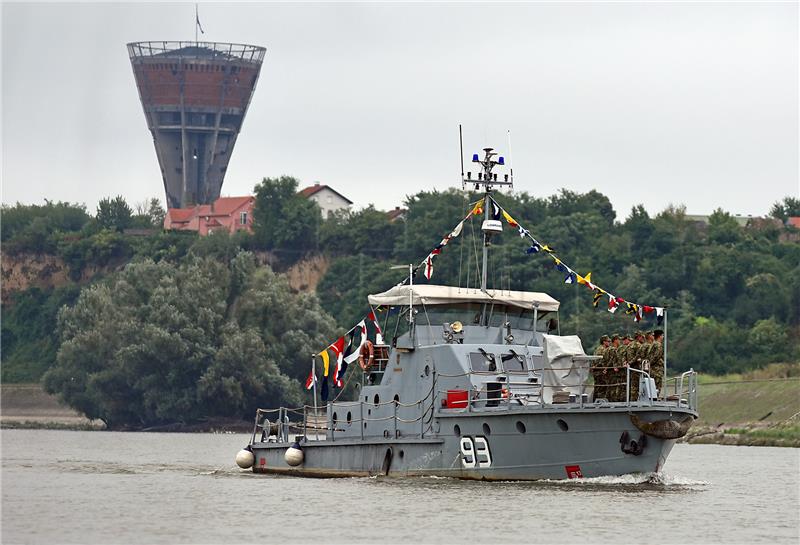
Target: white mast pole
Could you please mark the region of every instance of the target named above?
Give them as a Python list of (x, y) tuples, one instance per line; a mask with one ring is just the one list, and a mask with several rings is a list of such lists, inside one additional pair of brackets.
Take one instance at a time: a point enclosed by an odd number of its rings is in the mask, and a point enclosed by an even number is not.
[(312, 354), (312, 380), (314, 403), (314, 418), (315, 436), (315, 440), (318, 440), (318, 431), (317, 427), (318, 417), (317, 394), (315, 364), (316, 358), (316, 354)]

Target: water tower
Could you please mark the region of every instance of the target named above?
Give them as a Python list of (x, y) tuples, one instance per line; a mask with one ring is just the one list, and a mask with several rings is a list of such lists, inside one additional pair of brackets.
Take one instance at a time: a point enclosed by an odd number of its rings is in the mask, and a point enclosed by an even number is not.
[(148, 127), (152, 134), (161, 171), (169, 208), (182, 208), (200, 204), (209, 204), (218, 198), (233, 148), (258, 79), (265, 52), (263, 47), (241, 44), (198, 42), (160, 42), (130, 42), (127, 47)]

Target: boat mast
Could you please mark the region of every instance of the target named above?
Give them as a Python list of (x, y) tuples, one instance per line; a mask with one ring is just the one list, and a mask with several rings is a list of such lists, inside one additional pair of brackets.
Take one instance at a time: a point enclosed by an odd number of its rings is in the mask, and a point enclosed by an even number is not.
[(474, 191), (480, 191), (482, 187), (484, 191), (484, 219), (482, 225), (482, 231), (484, 235), (484, 240), (482, 254), (482, 264), (481, 291), (487, 292), (488, 264), (488, 250), (492, 235), (502, 233), (502, 222), (492, 219), (491, 200), (491, 194), (493, 186), (508, 186), (513, 189), (513, 175), (510, 179), (509, 174), (504, 174), (503, 179), (498, 181), (498, 174), (491, 172), (496, 165), (505, 166), (504, 157), (500, 156), (491, 148), (483, 148), (484, 157), (482, 161), (476, 152), (472, 157), (472, 162), (480, 165), (480, 170), (477, 174), (477, 180), (472, 178), (472, 173), (467, 171), (467, 177), (463, 179), (463, 166), (462, 170), (462, 189), (467, 190), (467, 184), (474, 185)]

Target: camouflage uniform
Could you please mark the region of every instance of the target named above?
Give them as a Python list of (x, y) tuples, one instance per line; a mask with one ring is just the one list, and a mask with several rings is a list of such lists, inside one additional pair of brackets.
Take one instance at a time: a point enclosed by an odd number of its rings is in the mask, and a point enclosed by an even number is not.
[[(628, 345), (627, 354), (627, 365), (633, 369), (642, 370), (642, 362), (647, 359), (647, 352), (650, 350), (644, 342), (645, 334), (641, 331), (637, 331), (635, 335), (635, 340)], [(635, 372), (630, 373), (630, 400), (634, 401), (638, 400), (639, 394), (639, 381), (642, 376), (641, 373)]]
[(611, 346), (606, 352), (608, 359), (607, 363), (608, 371), (606, 381), (607, 386), (606, 397), (609, 401), (618, 401), (620, 397), (620, 393), (623, 389), (619, 384), (622, 371), (622, 356), (625, 348), (622, 344), (615, 346)]
[(606, 396), (606, 385), (605, 387), (607, 372), (605, 368), (607, 359), (605, 355), (610, 345), (602, 344), (610, 340), (609, 337), (603, 334), (600, 339), (600, 344), (594, 352), (594, 356), (602, 356), (601, 360), (593, 362), (592, 369), (592, 374), (594, 381), (594, 391), (593, 396), (595, 400)]
[(634, 347), (631, 342), (625, 344), (624, 340), (631, 340), (630, 334), (623, 338), (623, 343), (620, 347), (618, 354), (617, 365), (619, 369), (616, 382), (620, 384), (616, 389), (615, 401), (626, 401), (627, 383), (627, 372), (626, 367), (628, 367), (635, 357)]
[(660, 397), (665, 397), (665, 392), (663, 392), (664, 384), (664, 362), (663, 341), (663, 337), (654, 342), (650, 351), (649, 356), (651, 375), (655, 380), (657, 389), (658, 388)]

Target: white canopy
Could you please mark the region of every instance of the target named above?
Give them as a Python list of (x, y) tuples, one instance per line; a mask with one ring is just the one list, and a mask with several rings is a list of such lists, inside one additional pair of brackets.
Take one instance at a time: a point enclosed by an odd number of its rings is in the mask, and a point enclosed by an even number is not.
[(559, 302), (547, 294), (539, 292), (527, 292), (491, 289), (484, 292), (478, 289), (425, 284), (410, 286), (406, 285), (396, 286), (382, 293), (368, 296), (369, 303), (373, 305), (400, 306), (409, 304), (410, 290), (413, 290), (413, 304), (440, 305), (477, 302), (501, 304), (530, 309), (537, 303), (540, 311), (557, 311), (559, 307)]

